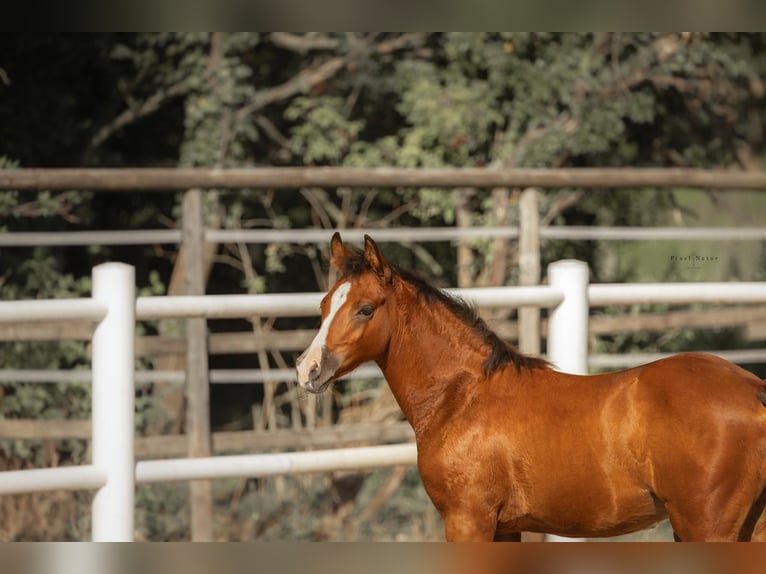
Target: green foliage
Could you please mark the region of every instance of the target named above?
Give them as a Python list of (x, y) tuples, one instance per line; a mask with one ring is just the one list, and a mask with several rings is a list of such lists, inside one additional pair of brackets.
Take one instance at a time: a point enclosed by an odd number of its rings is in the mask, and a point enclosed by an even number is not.
[(8, 269), (3, 277), (3, 299), (39, 298), (60, 298), (80, 296), (90, 291), (91, 281), (90, 277), (82, 277), (76, 278), (71, 275), (60, 275), (59, 263), (49, 250), (44, 248), (35, 248), (30, 258), (23, 260), (14, 269)]
[[(0, 417), (15, 419), (81, 419), (89, 417), (91, 401), (90, 384), (33, 384), (16, 383), (4, 386), (3, 398), (0, 402)], [(62, 298), (82, 295), (90, 289), (90, 279), (59, 274), (53, 257), (40, 251), (37, 257), (25, 260), (3, 277), (3, 299), (17, 299), (47, 297)], [(85, 356), (85, 343), (77, 341), (45, 342), (30, 342), (18, 341), (0, 343), (0, 363), (4, 368), (29, 369), (73, 369), (87, 366)], [(6, 459), (21, 458), (34, 465), (39, 465), (49, 457), (48, 450), (42, 441), (0, 441), (0, 450)], [(79, 463), (83, 461), (86, 453), (84, 441), (66, 440), (59, 445), (59, 459), (65, 462)]]
[[(463, 75), (456, 65), (442, 68), (433, 63), (415, 62), (403, 62), (397, 69), (395, 81), (402, 94), (397, 110), (411, 127), (405, 128), (403, 158), (414, 152), (413, 147), (425, 155), (425, 165), (432, 166), (438, 161), (442, 165), (469, 165), (492, 136), (492, 128), (500, 123), (503, 118), (495, 109), (495, 95), (486, 81)], [(404, 164), (411, 166), (419, 165), (414, 160), (405, 159)]]
[(340, 98), (334, 97), (314, 98), (301, 96), (294, 99), (285, 111), (284, 115), (286, 119), (297, 124), (291, 131), (291, 139), (292, 147), (306, 165), (330, 163), (336, 164), (346, 156), (351, 142), (355, 141), (363, 126), (362, 120), (349, 120), (343, 113), (344, 101)]
[(138, 485), (136, 489), (136, 503), (135, 524), (140, 540), (157, 541), (181, 541), (188, 540), (189, 535), (188, 485), (162, 484)]
[(222, 37), (216, 53), (210, 48), (208, 35), (203, 35), (190, 51), (183, 51), (189, 60), (190, 76), (198, 80), (186, 98), (184, 121), (185, 132), (180, 151), (180, 164), (185, 165), (221, 166), (241, 165), (247, 153), (246, 145), (258, 140), (258, 132), (250, 121), (240, 121), (234, 110), (245, 105), (255, 97), (256, 89), (252, 82), (254, 73), (249, 58), (259, 42), (258, 35), (235, 34)]

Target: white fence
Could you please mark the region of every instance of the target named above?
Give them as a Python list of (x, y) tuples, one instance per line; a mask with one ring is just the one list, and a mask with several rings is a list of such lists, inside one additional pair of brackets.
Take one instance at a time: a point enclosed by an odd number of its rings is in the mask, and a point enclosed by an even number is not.
[[(237, 317), (253, 315), (316, 315), (321, 294), (181, 297), (135, 297), (133, 267), (111, 262), (93, 269), (93, 298), (50, 301), (0, 301), (0, 323), (59, 321), (84, 321), (96, 323), (93, 339), (93, 420), (92, 424), (93, 464), (73, 467), (0, 472), (0, 494), (59, 489), (95, 489), (92, 538), (96, 541), (128, 541), (133, 539), (134, 492), (136, 483), (233, 477), (254, 477), (374, 467), (416, 463), (415, 445), (409, 444), (307, 452), (143, 461), (135, 462), (133, 443), (134, 429), (134, 321), (170, 317)], [(587, 339), (589, 306), (670, 302), (713, 302), (766, 303), (766, 283), (728, 283), (588, 285), (588, 268), (583, 262), (567, 260), (550, 264), (548, 272), (550, 286), (452, 290), (484, 307), (535, 306), (551, 308), (548, 339), (549, 359), (561, 370), (574, 373), (587, 373)]]
[[(560, 226), (542, 226), (539, 231), (540, 240), (611, 241), (761, 241), (766, 240), (766, 227), (702, 227)], [(0, 247), (117, 245), (146, 245), (182, 243), (182, 233), (180, 229), (126, 229), (120, 230), (49, 232), (3, 232), (0, 236)], [(401, 243), (414, 242), (418, 243), (500, 238), (517, 239), (522, 232), (518, 226), (503, 226), (461, 227), (428, 227), (408, 228), (404, 227), (347, 229), (342, 232), (346, 241), (361, 241), (366, 233), (373, 236), (378, 243), (394, 242)], [(212, 243), (241, 242), (251, 244), (286, 243), (329, 243), (334, 229), (208, 229), (203, 232), (205, 242)]]

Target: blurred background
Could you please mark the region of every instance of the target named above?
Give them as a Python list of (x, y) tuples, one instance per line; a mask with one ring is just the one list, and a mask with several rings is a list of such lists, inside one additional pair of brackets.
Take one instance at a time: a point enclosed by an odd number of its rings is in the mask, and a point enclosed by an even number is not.
[[(766, 35), (689, 33), (273, 33), (5, 34), (0, 39), (0, 167), (263, 167), (267, 166), (556, 168), (579, 167), (677, 167), (762, 172), (766, 99)], [(422, 230), (425, 234), (401, 241), (395, 233), (378, 242), (392, 262), (418, 270), (441, 287), (534, 284), (543, 281), (546, 264), (567, 257), (588, 262), (593, 282), (766, 281), (766, 195), (760, 190), (617, 187), (605, 190), (582, 189), (305, 187), (291, 190), (211, 189), (202, 194), (201, 214), (206, 230), (250, 232), (206, 243), (200, 251), (206, 294), (318, 292), (328, 288), (327, 239), (333, 230)], [(225, 374), (211, 378), (209, 413), (213, 453), (273, 452), (399, 442), (412, 436), (383, 380), (351, 377), (320, 398), (298, 393), (289, 370), (318, 327), (318, 318), (245, 318), (207, 321), (209, 368)], [(414, 466), (364, 472), (211, 482), (206, 533), (196, 536), (191, 527), (188, 483), (138, 486), (136, 509), (137, 540), (441, 540), (442, 522), (424, 493)], [(186, 278), (180, 241), (172, 232), (153, 240), (155, 230), (180, 232), (184, 193), (0, 190), (0, 280), (2, 300), (89, 295), (91, 267), (107, 260), (135, 265), (141, 295), (184, 294)], [(0, 470), (79, 464), (89, 459), (90, 385), (59, 374), (89, 367), (88, 338), (63, 324), (45, 331), (0, 327)], [(690, 350), (752, 350), (744, 366), (766, 378), (766, 311), (763, 307), (637, 306), (600, 309), (591, 319), (591, 353), (608, 358), (591, 369), (611, 368), (609, 356)], [(184, 382), (153, 380), (151, 371), (182, 373), (185, 367), (185, 321), (141, 322), (137, 336), (137, 368), (149, 373), (136, 387), (138, 457), (181, 457), (186, 453)], [(55, 492), (0, 497), (0, 540), (88, 540), (92, 492)], [(484, 315), (512, 344), (520, 343), (517, 312), (495, 310)], [(519, 229), (539, 228), (531, 273), (520, 250)], [(254, 372), (269, 369), (269, 378), (232, 380), (224, 371)], [(633, 539), (670, 539), (667, 524)], [(521, 350), (541, 353), (539, 331)], [(654, 233), (651, 228), (697, 230), (693, 235)], [(77, 236), (89, 231), (124, 231), (121, 238), (107, 235)], [(627, 228), (647, 228), (640, 238), (623, 234)], [(20, 370), (44, 371), (37, 381)], [(301, 232), (326, 229), (319, 239)], [(611, 237), (593, 230), (618, 228)]]

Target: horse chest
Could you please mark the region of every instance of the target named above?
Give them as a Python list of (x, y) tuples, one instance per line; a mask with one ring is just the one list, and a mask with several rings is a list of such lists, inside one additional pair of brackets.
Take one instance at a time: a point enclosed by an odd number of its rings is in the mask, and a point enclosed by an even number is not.
[(426, 438), (420, 437), (418, 441), (418, 463), (420, 473), (425, 489), (439, 510), (458, 504), (477, 504), (506, 507), (522, 513), (526, 496), (527, 478), (523, 453), (504, 435), (495, 435), (473, 428), (460, 432), (436, 433)]

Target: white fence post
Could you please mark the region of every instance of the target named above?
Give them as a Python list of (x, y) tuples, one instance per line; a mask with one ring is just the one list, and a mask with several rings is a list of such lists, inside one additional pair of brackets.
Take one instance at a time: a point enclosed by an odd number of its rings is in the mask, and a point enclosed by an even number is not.
[(106, 485), (99, 489), (94, 497), (92, 513), (92, 541), (132, 541), (134, 528), (135, 461), (134, 456), (134, 392), (135, 273), (133, 267), (120, 263), (105, 263), (93, 269), (93, 298), (104, 304), (108, 310), (106, 317), (96, 327), (93, 338), (92, 367), (92, 436), (93, 464), (107, 475)]
[(588, 338), (588, 322), (589, 312), (588, 295), (589, 269), (586, 263), (576, 260), (562, 260), (550, 264), (548, 268), (548, 281), (550, 286), (565, 293), (564, 301), (551, 310), (548, 329), (548, 358), (557, 370), (574, 374), (587, 374)]
[[(547, 356), (557, 370), (575, 374), (587, 374), (589, 305), (588, 298), (589, 269), (586, 263), (576, 260), (562, 260), (550, 264), (548, 268), (548, 284), (565, 293), (563, 302), (551, 309), (549, 318), (547, 347), (548, 351)], [(544, 539), (553, 542), (576, 542), (584, 539), (563, 537), (547, 534)]]

